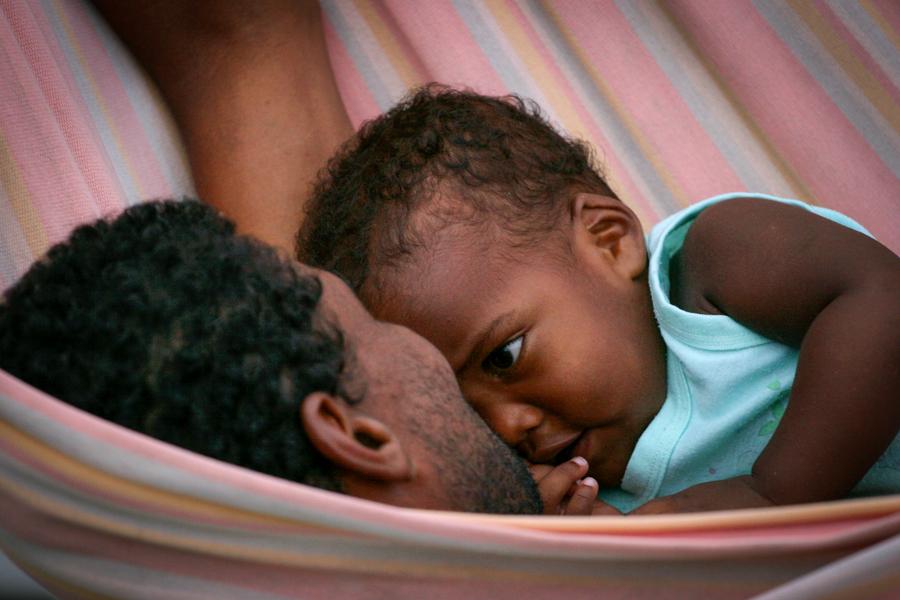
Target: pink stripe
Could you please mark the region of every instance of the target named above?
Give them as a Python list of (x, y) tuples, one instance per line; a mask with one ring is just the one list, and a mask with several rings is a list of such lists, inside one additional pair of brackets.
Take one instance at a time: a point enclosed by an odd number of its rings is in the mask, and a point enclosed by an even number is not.
[[(426, 598), (440, 600), (455, 600), (469, 596), (513, 600), (528, 598), (565, 598), (577, 600), (597, 597), (597, 585), (602, 582), (605, 597), (630, 597), (641, 588), (647, 593), (662, 582), (670, 582), (666, 589), (682, 592), (717, 591), (716, 598), (745, 597), (750, 593), (762, 590), (834, 557), (833, 553), (812, 552), (790, 557), (765, 557), (758, 561), (752, 577), (741, 577), (742, 567), (727, 563), (707, 563), (703, 577), (697, 577), (691, 563), (681, 562), (683, 570), (670, 568), (661, 574), (653, 557), (641, 557), (636, 564), (648, 577), (636, 578), (632, 572), (617, 574), (608, 561), (601, 559), (594, 576), (567, 577), (551, 566), (547, 578), (538, 578), (542, 570), (521, 571), (521, 578), (512, 570), (490, 576), (460, 569), (458, 576), (442, 576), (427, 572), (430, 566), (447, 569), (445, 561), (428, 560), (429, 556), (443, 557), (431, 549), (422, 548), (422, 562), (396, 562), (403, 572), (391, 573), (347, 556), (335, 569), (278, 563), (265, 557), (260, 560), (233, 559), (210, 552), (194, 552), (122, 537), (45, 518), (20, 505), (9, 505), (0, 493), (0, 505), (13, 523), (8, 529), (15, 535), (46, 548), (142, 569), (140, 574), (127, 574), (117, 570), (80, 573), (89, 585), (100, 589), (112, 580), (126, 589), (118, 589), (120, 597), (138, 596), (137, 589), (145, 590), (141, 597), (147, 597), (147, 587), (169, 574), (193, 578), (214, 586), (224, 586), (293, 598)], [(294, 559), (315, 558), (301, 549)], [(206, 590), (206, 594), (225, 593), (221, 588)], [(372, 556), (374, 561), (391, 556)], [(326, 551), (325, 558), (338, 558)]]
[[(0, 86), (0, 124), (8, 147), (28, 191), (27, 201), (33, 204), (49, 242), (53, 243), (65, 237), (74, 223), (90, 220), (98, 217), (97, 195), (88, 186), (72, 146), (76, 141), (71, 134), (76, 129), (88, 140), (92, 138), (78, 118), (80, 111), (70, 100), (76, 96), (60, 75), (55, 58), (48, 48), (43, 35), (30, 12), (31, 5), (27, 3), (4, 4), (5, 19), (0, 25), (8, 23), (11, 28), (0, 35), (0, 48), (9, 61), (0, 61), (5, 68), (2, 77), (4, 85)], [(102, 164), (92, 160), (89, 167), (102, 172)], [(69, 124), (70, 132), (60, 126), (63, 122)]]
[(358, 128), (362, 122), (373, 118), (380, 114), (380, 109), (335, 29), (323, 13), (326, 40), (330, 59), (340, 94), (354, 128)]
[(669, 174), (679, 189), (671, 190), (686, 203), (727, 190), (743, 189), (743, 185), (684, 102), (614, 3), (601, 2), (591, 5), (588, 11), (586, 5), (575, 0), (566, 0), (554, 6), (577, 42), (587, 53), (595, 70), (614, 90), (619, 104), (637, 126), (641, 135), (651, 143), (657, 168)]
[(53, 28), (40, 6), (27, 3), (23, 5), (33, 9), (29, 19), (32, 23), (28, 31), (23, 31), (19, 39), (35, 51), (33, 55), (29, 57), (32, 69), (49, 104), (62, 137), (93, 196), (101, 215), (121, 210), (123, 203), (123, 194), (95, 130), (71, 72), (68, 68), (65, 53), (59, 45)]
[[(42, 415), (46, 419), (77, 432), (100, 447), (105, 446), (123, 450), (156, 463), (167, 465), (188, 474), (211, 480), (216, 480), (250, 492), (282, 498), (290, 502), (302, 501), (306, 505), (325, 507), (338, 506), (343, 502), (354, 504), (360, 501), (253, 472), (169, 445), (86, 413), (43, 393), (0, 370), (0, 392), (16, 399), (16, 403)], [(387, 507), (374, 503), (362, 503), (377, 509)]]
[[(553, 550), (583, 550), (588, 553), (582, 557), (599, 559), (610, 556), (610, 550), (619, 558), (631, 557), (649, 561), (678, 557), (685, 559), (715, 556), (720, 558), (763, 557), (784, 553), (812, 553), (859, 547), (891, 537), (900, 530), (900, 513), (885, 516), (807, 524), (799, 524), (757, 529), (732, 529), (700, 535), (671, 533), (635, 535), (631, 534), (609, 534), (573, 531), (560, 534), (545, 532), (530, 536), (526, 546), (535, 554), (547, 552), (554, 557)], [(70, 526), (58, 520), (55, 527), (32, 527), (28, 519), (42, 520), (44, 512), (0, 491), (0, 501), (7, 505), (4, 514), (17, 513), (17, 519), (4, 519), (4, 528), (28, 537), (32, 541), (63, 548), (68, 547), (66, 527), (81, 528), (77, 523)], [(478, 538), (470, 528), (464, 537), (477, 549)], [(343, 536), (333, 530), (322, 534), (337, 541)], [(283, 530), (285, 538), (298, 534), (293, 528)], [(435, 513), (442, 520), (452, 522), (452, 515)], [(174, 542), (176, 537), (160, 531), (163, 538)], [(195, 532), (188, 529), (184, 536), (193, 540)], [(75, 538), (71, 549), (83, 549)], [(227, 529), (244, 529), (236, 524), (228, 524)], [(507, 533), (514, 537), (517, 532), (514, 528), (507, 528)], [(240, 547), (244, 541), (240, 535), (234, 542)], [(373, 535), (371, 539), (380, 538), (387, 541), (389, 537)], [(354, 536), (361, 541), (371, 536)], [(87, 529), (83, 535), (97, 535)], [(309, 552), (301, 548), (297, 552), (301, 555)], [(440, 543), (431, 550), (440, 552)], [(346, 543), (353, 545), (354, 539), (346, 539)], [(156, 520), (154, 514), (144, 516)], [(126, 518), (122, 523), (133, 522)]]
[(517, 2), (507, 1), (507, 8), (518, 24), (527, 34), (529, 40), (542, 59), (543, 66), (551, 73), (552, 81), (543, 81), (537, 82), (540, 87), (552, 85), (559, 89), (574, 109), (580, 120), (586, 127), (592, 140), (600, 146), (594, 148), (599, 156), (604, 156), (607, 163), (605, 171), (616, 173), (617, 192), (629, 200), (629, 204), (642, 218), (645, 223), (657, 222), (662, 216), (639, 191), (628, 171), (621, 161), (612, 144), (587, 109), (583, 101), (559, 66), (556, 58), (542, 40)]
[(381, 3), (373, 3), (371, 9), (377, 14), (388, 30), (405, 60), (414, 72), (417, 80), (416, 84), (422, 84), (427, 83), (426, 68), (415, 51), (411, 44), (408, 36), (402, 27), (402, 23), (398, 22), (396, 15), (390, 11), (386, 5)]
[(858, 220), (883, 241), (900, 251), (900, 223), (897, 219), (896, 207), (884, 202), (886, 192), (897, 191), (898, 181), (864, 139), (757, 11), (749, 5), (713, 2), (700, 4), (682, 0), (674, 0), (669, 7), (682, 23), (688, 24), (696, 44), (714, 66), (722, 78), (744, 103), (747, 112), (814, 195), (813, 201), (845, 213)]
[(819, 545), (846, 544), (848, 539), (883, 537), (885, 533), (900, 530), (900, 513), (884, 517), (873, 515), (871, 520), (858, 524), (848, 521), (787, 527), (777, 524), (758, 527), (768, 532), (764, 540), (751, 540), (743, 535), (747, 528), (739, 528), (740, 534), (719, 539), (715, 532), (720, 526), (683, 534), (630, 532), (604, 533), (602, 520), (587, 520), (595, 527), (578, 532), (556, 533), (549, 531), (536, 531), (504, 525), (501, 518), (489, 523), (453, 518), (450, 514), (430, 511), (410, 511), (323, 491), (255, 473), (176, 448), (99, 419), (58, 401), (0, 371), (0, 392), (11, 402), (39, 413), (90, 441), (96, 451), (108, 446), (109, 453), (120, 449), (144, 457), (156, 464), (168, 465), (182, 472), (184, 477), (196, 477), (224, 485), (239, 497), (264, 498), (304, 508), (299, 514), (311, 515), (313, 521), (325, 524), (335, 517), (334, 526), (351, 532), (358, 529), (355, 522), (376, 523), (381, 530), (414, 532), (418, 536), (434, 536), (445, 541), (456, 540), (471, 543), (498, 543), (527, 552), (537, 543), (547, 550), (614, 550), (623, 556), (696, 556), (757, 554), (762, 546), (769, 549), (807, 547)]
[(169, 196), (171, 189), (156, 159), (155, 152), (149, 143), (145, 132), (107, 50), (83, 7), (72, 4), (65, 5), (65, 17), (72, 28), (72, 36), (83, 56), (79, 57), (83, 69), (93, 81), (92, 90), (107, 122), (116, 145), (115, 149), (134, 180), (140, 200)]
[[(301, 521), (292, 521), (280, 520), (276, 523), (271, 522), (266, 515), (256, 515), (249, 513), (230, 512), (227, 517), (212, 514), (202, 508), (198, 510), (186, 510), (176, 495), (174, 503), (171, 497), (160, 499), (144, 494), (137, 496), (133, 494), (123, 495), (116, 489), (98, 486), (96, 480), (76, 478), (61, 469), (57, 463), (44, 461), (24, 451), (19, 447), (0, 438), (0, 450), (34, 474), (39, 474), (63, 486), (69, 491), (89, 500), (91, 504), (112, 506), (128, 509), (138, 514), (161, 516), (172, 522), (178, 521), (193, 524), (203, 524), (230, 528), (239, 527), (244, 530), (270, 534), (322, 534), (323, 528)], [(338, 530), (330, 530), (328, 535), (347, 536), (346, 532)]]
[(331, 493), (247, 470), (199, 455), (136, 433), (83, 412), (53, 398), (0, 371), (0, 392), (16, 399), (17, 403), (41, 414), (47, 419), (79, 433), (100, 448), (108, 445), (110, 451), (123, 450), (156, 463), (170, 466), (188, 476), (216, 482), (247, 493), (251, 498), (262, 497), (283, 501), (288, 505), (300, 506), (321, 516), (330, 515), (338, 517), (340, 523), (351, 528), (355, 520), (377, 522), (382, 527), (403, 530), (415, 529), (421, 532), (427, 531), (451, 539), (479, 540), (503, 539), (512, 533), (517, 545), (527, 545), (535, 534), (531, 532), (512, 532), (499, 528), (473, 524), (455, 524), (441, 517), (439, 513), (424, 511), (409, 512), (385, 505)]
[(839, 16), (822, 0), (815, 0), (815, 7), (832, 28), (838, 33), (840, 38), (852, 51), (864, 66), (866, 71), (875, 78), (887, 94), (891, 96), (896, 104), (900, 107), (900, 90), (891, 79), (858, 41), (854, 35), (846, 26)]
[(880, 17), (893, 29), (895, 35), (900, 35), (900, 3), (895, 0), (867, 0), (865, 3), (875, 8)]
[(7, 502), (0, 492), (0, 506), (4, 507), (5, 522), (3, 527), (12, 533), (44, 548), (73, 553), (78, 555), (151, 570), (164, 574), (173, 574), (202, 579), (218, 585), (224, 584), (259, 591), (282, 593), (292, 591), (285, 585), (292, 580), (296, 583), (299, 568), (263, 562), (234, 560), (213, 553), (193, 552), (178, 549), (169, 545), (160, 545), (135, 537), (124, 537), (56, 519), (49, 519), (42, 513), (14, 501)]
[(500, 95), (509, 92), (495, 71), (450, 2), (436, 2), (420, 3), (401, 0), (388, 0), (385, 4), (387, 11), (402, 25), (412, 52), (419, 56), (429, 79), (456, 86), (469, 87), (483, 94)]

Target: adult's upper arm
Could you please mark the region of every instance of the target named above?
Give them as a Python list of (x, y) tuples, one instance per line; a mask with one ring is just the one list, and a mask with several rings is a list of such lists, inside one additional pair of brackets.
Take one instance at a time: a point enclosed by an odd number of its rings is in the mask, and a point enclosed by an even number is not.
[(131, 2), (94, 0), (96, 6), (154, 79), (170, 107), (184, 139), (199, 196), (235, 220), (239, 229), (291, 252), (313, 179), (335, 148), (353, 132), (331, 70), (318, 2), (291, 0), (257, 0), (253, 2), (213, 0), (146, 0)]

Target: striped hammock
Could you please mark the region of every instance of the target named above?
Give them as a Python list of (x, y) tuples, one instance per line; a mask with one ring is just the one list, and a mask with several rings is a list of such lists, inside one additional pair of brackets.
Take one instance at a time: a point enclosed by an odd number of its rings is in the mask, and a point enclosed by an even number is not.
[(60, 598), (186, 599), (213, 598), (450, 598), (561, 598), (670, 597), (744, 598), (786, 584), (780, 598), (819, 597), (823, 591), (853, 594), (900, 588), (900, 496), (819, 504), (814, 506), (653, 517), (502, 517), (401, 509), (323, 491), (239, 468), (179, 449), (84, 413), (0, 372), (0, 546), (26, 571)]
[[(197, 456), (86, 415), (0, 372), (0, 549), (60, 598), (347, 598), (485, 598), (746, 597), (764, 593), (770, 598), (889, 597), (900, 593), (900, 496), (773, 509), (655, 517), (609, 518), (492, 517), (399, 509), (312, 489)], [(427, 2), (345, 0), (324, 2), (329, 47), (341, 92), (355, 124), (391, 106), (410, 86), (434, 80), (491, 93), (515, 92), (537, 100), (558, 125), (594, 144), (615, 188), (649, 225), (681, 207), (724, 191), (748, 190), (801, 199), (847, 212), (896, 252), (900, 247), (900, 4), (893, 0), (628, 1), (431, 0)], [(181, 143), (155, 91), (99, 17), (81, 0), (0, 0), (0, 289), (6, 288), (71, 227), (147, 199), (193, 193)]]

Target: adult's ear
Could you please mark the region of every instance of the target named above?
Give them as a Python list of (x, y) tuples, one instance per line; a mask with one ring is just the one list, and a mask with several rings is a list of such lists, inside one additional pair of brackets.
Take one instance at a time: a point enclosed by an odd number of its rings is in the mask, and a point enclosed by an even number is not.
[(328, 459), (338, 467), (366, 478), (384, 481), (405, 481), (411, 479), (413, 474), (412, 463), (396, 436), (389, 428), (379, 421), (356, 410), (339, 397), (323, 392), (315, 392), (308, 395), (301, 404), (301, 417), (304, 428), (313, 445)]
[(615, 271), (630, 279), (635, 279), (645, 271), (647, 262), (646, 246), (642, 227), (638, 218), (626, 205), (616, 198), (592, 193), (577, 193), (572, 201), (572, 222), (575, 247), (590, 253), (599, 255), (609, 260)]

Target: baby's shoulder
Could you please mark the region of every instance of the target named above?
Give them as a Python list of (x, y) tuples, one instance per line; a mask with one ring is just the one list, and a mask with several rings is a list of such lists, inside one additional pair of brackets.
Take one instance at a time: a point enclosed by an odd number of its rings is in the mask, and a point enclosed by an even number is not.
[(784, 201), (751, 195), (746, 197), (735, 195), (722, 201), (712, 202), (699, 208), (683, 222), (683, 241), (670, 258), (671, 300), (678, 307), (691, 312), (714, 314), (729, 313), (716, 299), (734, 295), (730, 292), (747, 294), (764, 273), (767, 265), (783, 263), (784, 259), (811, 241), (826, 220), (809, 206), (798, 202)]
[[(694, 313), (707, 314), (722, 314), (721, 310), (711, 301), (708, 294), (710, 281), (726, 276), (722, 269), (723, 263), (732, 267), (741, 261), (735, 262), (733, 255), (737, 253), (753, 251), (750, 230), (753, 222), (762, 220), (772, 215), (761, 215), (759, 211), (768, 212), (768, 204), (778, 205), (778, 203), (738, 197), (705, 206), (681, 224), (683, 239), (677, 248), (672, 247), (668, 267), (670, 283), (670, 301), (681, 309)], [(728, 272), (727, 277), (742, 277), (741, 273)]]

